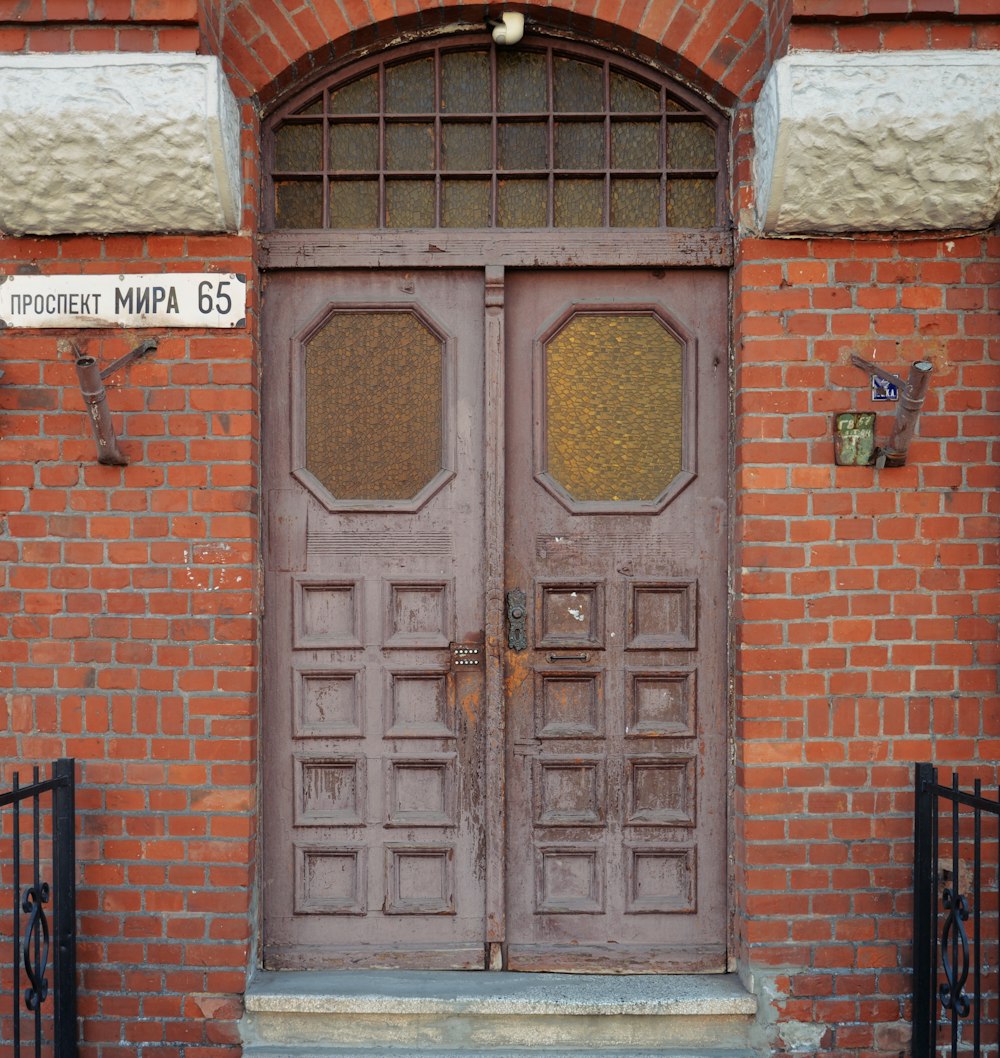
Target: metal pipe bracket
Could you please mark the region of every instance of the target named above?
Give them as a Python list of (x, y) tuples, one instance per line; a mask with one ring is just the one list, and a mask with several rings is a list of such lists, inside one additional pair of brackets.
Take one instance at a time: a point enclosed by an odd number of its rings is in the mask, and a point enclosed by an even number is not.
[(933, 366), (930, 361), (917, 361), (911, 364), (908, 378), (905, 382), (898, 376), (855, 354), (851, 354), (851, 363), (871, 376), (887, 380), (897, 386), (900, 397), (892, 433), (886, 445), (875, 449), (874, 462), (877, 468), (902, 466), (906, 463), (908, 448), (914, 434), (919, 416), (922, 409)]

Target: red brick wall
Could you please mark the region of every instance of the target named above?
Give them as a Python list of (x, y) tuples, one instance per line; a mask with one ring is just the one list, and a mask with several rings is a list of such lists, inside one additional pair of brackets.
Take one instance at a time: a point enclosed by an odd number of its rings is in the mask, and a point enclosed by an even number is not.
[[(237, 2), (224, 25), (218, 0), (0, 0), (0, 51), (218, 49), (243, 107), (246, 210), (242, 236), (0, 239), (0, 272), (242, 270), (251, 274), (250, 326), (245, 333), (164, 332), (158, 352), (109, 381), (110, 403), (130, 467), (98, 467), (65, 335), (39, 332), (0, 336), (0, 745), (8, 763), (75, 755), (81, 760), (81, 1001), (87, 1057), (217, 1058), (236, 1053), (235, 1022), (255, 925), (250, 908), (256, 832), (258, 521), (257, 311), (252, 239), (258, 186), (256, 115), (249, 98), (267, 99), (330, 59), (405, 31), (431, 29), (456, 18), (455, 6)], [(1000, 239), (980, 235), (954, 238), (743, 239), (734, 273), (736, 418), (738, 762), (735, 808), (739, 957), (775, 980), (780, 1018), (834, 1023), (822, 1053), (897, 1055), (906, 987), (911, 765), (917, 758), (962, 765), (963, 777), (991, 771), (1000, 753), (996, 673), (998, 332)], [(752, 104), (771, 60), (787, 47), (1000, 47), (981, 0), (815, 0), (634, 3), (630, 0), (568, 0), (535, 12), (539, 23), (636, 50), (684, 76), (734, 112), (734, 208), (751, 206)], [(907, 468), (880, 471), (832, 466), (832, 413), (870, 406), (866, 377), (847, 363), (854, 350), (898, 369), (923, 356), (936, 367)], [(103, 365), (148, 335), (93, 331), (82, 335)]]
[(945, 48), (1000, 48), (1000, 27), (995, 0), (792, 0), (788, 43), (791, 48), (845, 51), (879, 51)]
[[(822, 1053), (898, 1055), (905, 1047), (909, 959), (913, 762), (925, 759), (996, 784), (1000, 744), (997, 619), (1000, 608), (1000, 452), (1000, 237), (743, 239), (736, 280), (737, 706), (737, 880), (742, 956), (757, 969), (772, 967), (787, 1000), (778, 1005), (784, 1019), (833, 1024)], [(832, 419), (839, 410), (878, 410), (881, 442), (890, 430), (895, 406), (871, 402), (869, 378), (848, 361), (855, 352), (905, 376), (910, 362), (927, 358), (935, 369), (906, 467), (881, 470), (833, 466)]]
[[(762, 0), (701, 0), (697, 3), (671, 2), (648, 4), (643, 0), (560, 0), (529, 10), (529, 20), (537, 27), (572, 31), (597, 42), (606, 41), (654, 59), (696, 84), (725, 106), (733, 103), (745, 93), (748, 84), (765, 76), (768, 30)], [(470, 7), (458, 0), (436, 5), (416, 2), (391, 4), (388, 0), (346, 3), (340, 6), (310, 2), (258, 4), (250, 0), (239, 0), (230, 7), (224, 49), (232, 77), (266, 99), (318, 66), (377, 39), (392, 41), (400, 34), (429, 30), (461, 20), (473, 24), (482, 20), (488, 5)]]
[[(256, 821), (258, 440), (255, 294), (250, 286), (250, 330), (244, 333), (164, 332), (156, 352), (108, 380), (109, 404), (130, 467), (100, 467), (77, 382), (69, 337), (105, 365), (150, 334), (26, 332), (0, 337), (0, 513), (0, 752), (6, 780), (14, 766), (64, 755), (80, 759), (79, 921), (84, 1055), (224, 1055), (214, 1045), (235, 1043), (233, 996), (242, 992), (252, 925), (250, 907)], [(249, 237), (110, 236), (59, 239), (0, 239), (0, 272), (36, 267), (44, 272), (251, 271)]]
[(105, 51), (139, 52), (156, 51), (196, 51), (199, 43), (199, 4), (194, 0), (0, 0), (0, 52), (82, 52)]

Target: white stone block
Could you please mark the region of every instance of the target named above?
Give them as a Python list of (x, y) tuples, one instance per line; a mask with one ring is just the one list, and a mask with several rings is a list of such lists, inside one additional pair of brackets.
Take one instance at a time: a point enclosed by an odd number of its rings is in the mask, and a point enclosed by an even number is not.
[(0, 229), (16, 234), (233, 231), (239, 227), (241, 208), (240, 122), (236, 101), (216, 58), (177, 53), (139, 54), (92, 53), (69, 55), (0, 55)]
[(794, 52), (779, 60), (771, 70), (754, 111), (756, 154), (754, 166), (757, 223), (764, 232), (786, 233), (977, 228), (989, 226), (1000, 213), (1000, 52), (970, 50), (858, 53)]

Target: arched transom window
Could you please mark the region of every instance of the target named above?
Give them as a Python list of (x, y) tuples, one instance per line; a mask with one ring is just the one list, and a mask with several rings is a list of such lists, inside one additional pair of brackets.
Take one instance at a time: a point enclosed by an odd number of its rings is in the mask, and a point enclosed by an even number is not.
[(541, 42), (497, 49), (486, 38), (419, 46), (342, 70), (304, 91), (273, 114), (267, 128), (268, 158), (264, 222), (269, 229), (422, 229), (711, 228), (723, 225), (724, 125), (696, 96), (645, 67), (580, 46)]

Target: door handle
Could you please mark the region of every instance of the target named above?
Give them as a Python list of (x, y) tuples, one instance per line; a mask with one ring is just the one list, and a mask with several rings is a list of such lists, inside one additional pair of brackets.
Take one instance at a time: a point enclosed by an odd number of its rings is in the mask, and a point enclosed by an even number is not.
[(519, 589), (511, 589), (506, 596), (507, 626), (507, 640), (508, 648), (512, 651), (524, 651), (527, 647), (526, 622), (527, 607), (525, 593)]

